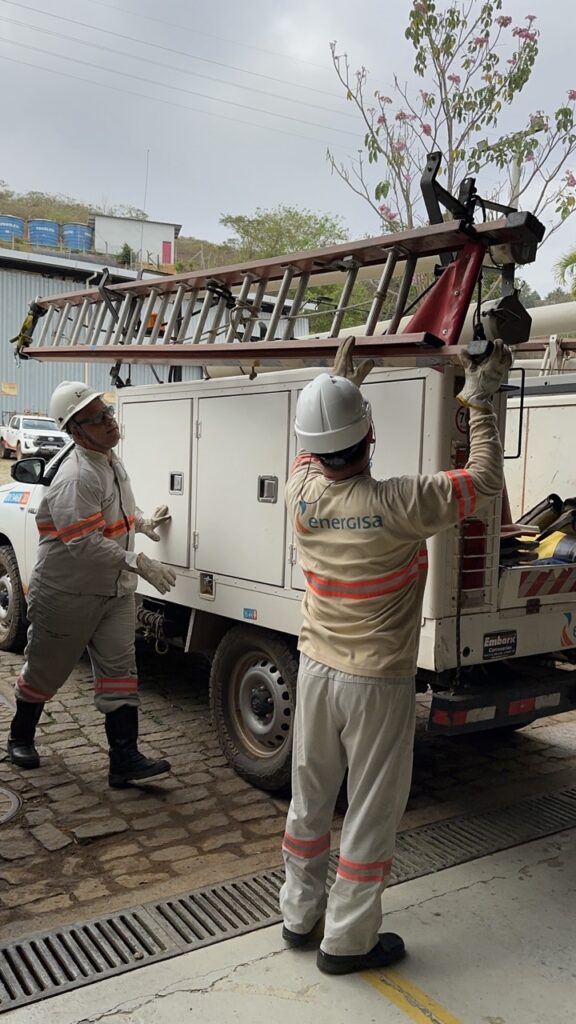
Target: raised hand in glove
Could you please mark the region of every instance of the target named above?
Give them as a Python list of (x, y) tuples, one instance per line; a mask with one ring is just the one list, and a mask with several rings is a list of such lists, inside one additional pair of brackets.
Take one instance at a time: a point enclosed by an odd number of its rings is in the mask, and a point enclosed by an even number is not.
[(465, 370), (465, 382), (462, 391), (457, 395), (457, 399), (463, 406), (473, 409), (484, 411), (490, 411), (492, 407), (492, 400), (494, 395), (507, 378), (508, 372), (513, 362), (513, 358), (510, 348), (500, 340), (496, 339), (493, 344), (493, 349), (488, 358), (478, 364), (465, 351), (461, 357), (461, 362)]
[(174, 586), (176, 582), (176, 576), (173, 570), (156, 560), (150, 558), (143, 553), (139, 553), (136, 560), (136, 573), (149, 583), (162, 594), (168, 593)]
[(359, 387), (363, 382), (375, 365), (372, 359), (365, 360), (355, 367), (353, 357), (355, 342), (355, 337), (350, 336), (340, 344), (336, 355), (332, 372), (336, 376), (341, 376), (351, 381)]
[(163, 505), (156, 508), (150, 517), (143, 517), (138, 521), (136, 532), (141, 533), (153, 541), (157, 542), (161, 540), (160, 536), (157, 532), (157, 527), (161, 524), (171, 520), (171, 516), (167, 505)]

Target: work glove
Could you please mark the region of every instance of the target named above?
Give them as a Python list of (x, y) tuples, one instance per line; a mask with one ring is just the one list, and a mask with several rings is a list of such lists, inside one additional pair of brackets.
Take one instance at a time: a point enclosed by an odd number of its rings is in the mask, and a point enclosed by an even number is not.
[(167, 505), (163, 505), (156, 508), (150, 517), (144, 517), (139, 521), (137, 532), (143, 534), (153, 541), (158, 542), (162, 539), (155, 529), (161, 524), (171, 520), (171, 516)]
[(157, 560), (151, 559), (143, 553), (139, 553), (136, 560), (136, 570), (139, 576), (152, 585), (159, 593), (164, 594), (168, 593), (174, 586), (176, 582), (176, 576), (172, 569), (169, 568)]
[(479, 363), (475, 363), (472, 357), (465, 351), (461, 356), (461, 362), (465, 372), (465, 382), (462, 391), (456, 396), (458, 401), (467, 408), (485, 411), (491, 411), (493, 397), (507, 377), (513, 358), (510, 348), (500, 340), (496, 339), (493, 344), (493, 349), (488, 358)]
[(356, 386), (360, 387), (376, 363), (371, 359), (365, 360), (356, 367), (353, 360), (353, 354), (355, 343), (355, 336), (350, 336), (340, 344), (336, 355), (332, 372), (336, 376), (341, 376), (353, 382)]

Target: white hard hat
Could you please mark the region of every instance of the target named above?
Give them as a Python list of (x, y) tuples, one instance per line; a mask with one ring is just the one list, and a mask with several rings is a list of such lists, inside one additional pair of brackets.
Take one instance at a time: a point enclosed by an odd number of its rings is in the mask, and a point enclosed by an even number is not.
[(70, 419), (93, 400), (102, 396), (104, 392), (96, 390), (79, 381), (63, 381), (57, 386), (52, 395), (50, 403), (50, 414), (60, 428), (64, 428)]
[(358, 387), (346, 378), (322, 373), (305, 386), (299, 397), (296, 412), (295, 430), (300, 446), (308, 452), (319, 455), (342, 451), (356, 444), (366, 436), (371, 426), (371, 404), (364, 399)]

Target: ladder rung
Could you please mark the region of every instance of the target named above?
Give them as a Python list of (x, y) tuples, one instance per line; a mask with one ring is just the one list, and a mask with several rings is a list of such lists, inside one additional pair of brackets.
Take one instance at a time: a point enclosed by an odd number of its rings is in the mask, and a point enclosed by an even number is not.
[(176, 340), (179, 343), (183, 343), (187, 335), (191, 320), (194, 313), (198, 294), (198, 289), (193, 289), (189, 294), (188, 300), (186, 306), (178, 332)]
[(348, 270), (341, 294), (338, 306), (335, 312), (330, 329), (330, 333), (333, 337), (338, 335), (344, 318), (357, 277), (360, 264), (354, 261)]
[(268, 324), (264, 340), (268, 341), (275, 338), (277, 329), (295, 272), (294, 268), (290, 266), (286, 268), (284, 275)]

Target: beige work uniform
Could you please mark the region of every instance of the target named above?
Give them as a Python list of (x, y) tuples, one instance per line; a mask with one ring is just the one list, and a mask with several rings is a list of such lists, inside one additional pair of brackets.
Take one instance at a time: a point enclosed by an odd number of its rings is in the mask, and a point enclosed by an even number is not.
[[(375, 946), (381, 919), (381, 896), (390, 874), (397, 827), (406, 805), (411, 780), (417, 650), (427, 566), (426, 538), (473, 514), (477, 506), (503, 490), (502, 451), (495, 415), (472, 410), (470, 421), (470, 456), (466, 468), (424, 476), (374, 480), (368, 472), (336, 483), (325, 477), (318, 459), (302, 453), (296, 458), (287, 487), (287, 505), (294, 528), (306, 584), (299, 647), (301, 655), (298, 685), (292, 777), (292, 797), (283, 844), (286, 880), (281, 892), (281, 906), (287, 928), (300, 934), (310, 930), (328, 905), (322, 950), (335, 955), (363, 954)], [(326, 882), (333, 808), (347, 767), (348, 771), (348, 809), (343, 826), (336, 880), (326, 901)]]
[(136, 507), (129, 479), (122, 462), (112, 453), (111, 460), (99, 453), (75, 447), (64, 461), (42, 499), (36, 518), (40, 539), (37, 560), (32, 574), (28, 595), (29, 627), (24, 666), (16, 684), (16, 698), (31, 702), (46, 702), (59, 690), (87, 647), (91, 659), (95, 689), (95, 705), (105, 714), (124, 704), (138, 705), (138, 682), (134, 650), (136, 574), (135, 570), (134, 535), (142, 516)]

